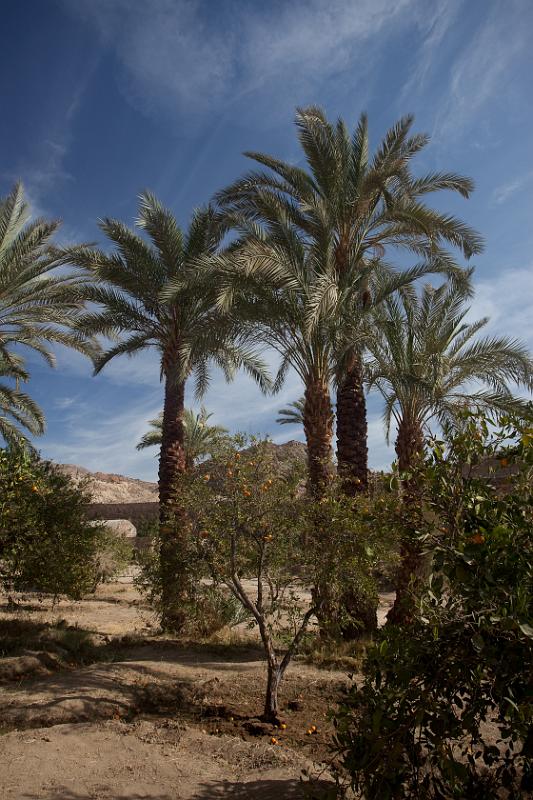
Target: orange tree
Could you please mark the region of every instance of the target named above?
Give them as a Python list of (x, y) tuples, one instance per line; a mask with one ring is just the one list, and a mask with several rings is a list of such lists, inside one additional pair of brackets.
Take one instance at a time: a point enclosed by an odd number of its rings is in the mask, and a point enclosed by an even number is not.
[(411, 535), (433, 554), (433, 565), (428, 587), (409, 626), (387, 625), (367, 656), (362, 684), (351, 689), (337, 716), (337, 746), (340, 757), (339, 775), (357, 795), (373, 800), (395, 798), (422, 800), (468, 797), (483, 800), (526, 797), (533, 787), (533, 553), (531, 533), (533, 525), (533, 430), (504, 418), (493, 428), (483, 417), (467, 416), (448, 444), (433, 440), (430, 454), (416, 478), (423, 484), (424, 515), (418, 514)]
[(191, 585), (187, 593), (192, 608), (204, 591), (206, 577), (213, 586), (232, 596), (240, 603), (259, 632), (267, 663), (267, 682), (263, 719), (273, 723), (279, 719), (278, 690), (284, 674), (308, 630), (327, 602), (337, 607), (347, 585), (357, 584), (363, 590), (379, 558), (382, 537), (371, 525), (366, 526), (360, 514), (354, 513), (353, 501), (334, 489), (318, 500), (305, 493), (300, 465), (278, 466), (274, 460), (272, 445), (266, 441), (236, 436), (221, 449), (218, 455), (198, 472), (183, 475), (179, 489), (186, 515), (179, 523), (186, 528), (186, 539), (189, 543), (188, 561), (191, 566)]
[(91, 497), (67, 477), (33, 454), (21, 448), (12, 447), (0, 451), (0, 586), (6, 590), (34, 590), (55, 595), (65, 594), (75, 599), (94, 589), (99, 574), (98, 555), (101, 549), (113, 549), (115, 540), (120, 551), (120, 542), (109, 536), (103, 527), (88, 523), (86, 514)]

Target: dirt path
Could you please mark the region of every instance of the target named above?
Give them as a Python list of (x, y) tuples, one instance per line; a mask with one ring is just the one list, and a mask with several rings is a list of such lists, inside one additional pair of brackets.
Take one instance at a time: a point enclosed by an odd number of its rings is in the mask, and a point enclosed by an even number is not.
[(3, 767), (0, 779), (0, 796), (6, 800), (146, 800), (170, 800), (231, 798), (235, 800), (300, 797), (298, 775), (307, 762), (292, 751), (272, 747), (262, 742), (251, 744), (235, 737), (213, 737), (192, 728), (182, 727), (175, 723), (160, 724), (144, 721), (130, 725), (116, 721), (101, 723), (68, 724), (8, 734), (0, 739)]
[[(291, 737), (295, 733), (300, 741), (303, 729), (310, 724), (303, 710), (290, 714), (286, 738), (274, 746), (269, 739), (277, 731), (259, 730), (259, 737), (240, 728), (244, 721), (231, 716), (248, 709), (251, 719), (258, 714), (265, 672), (258, 652), (243, 652), (241, 661), (222, 660), (216, 653), (183, 651), (177, 648), (154, 645), (133, 649), (128, 660), (61, 672), (4, 689), (0, 702), (0, 725), (17, 729), (0, 736), (0, 751), (4, 768), (0, 773), (0, 796), (6, 800), (107, 800), (113, 798), (176, 800), (180, 798), (298, 798), (301, 770), (312, 767), (313, 756), (326, 737), (308, 739), (308, 756), (291, 748)], [(316, 696), (322, 698), (322, 686), (335, 678), (300, 664), (287, 679), (288, 696), (298, 698), (300, 689), (315, 684)]]
[[(183, 645), (154, 635), (157, 622), (128, 578), (99, 589), (95, 597), (79, 603), (62, 602), (53, 607), (26, 597), (15, 612), (3, 604), (0, 620), (16, 619), (18, 625), (42, 625), (47, 633), (51, 623), (72, 632), (71, 625), (90, 632), (99, 645), (95, 663), (58, 669), (48, 653), (26, 652), (22, 659), (37, 661), (38, 669), (0, 687), (0, 797), (9, 800), (109, 800), (113, 798), (173, 800), (180, 798), (258, 798), (263, 800), (299, 797), (301, 771), (325, 760), (331, 728), (326, 716), (346, 682), (345, 670), (327, 671), (299, 662), (288, 671), (281, 696), (287, 728), (281, 731), (259, 725), (265, 671), (262, 653), (249, 638), (231, 646)], [(317, 726), (317, 734), (306, 734), (311, 724)]]

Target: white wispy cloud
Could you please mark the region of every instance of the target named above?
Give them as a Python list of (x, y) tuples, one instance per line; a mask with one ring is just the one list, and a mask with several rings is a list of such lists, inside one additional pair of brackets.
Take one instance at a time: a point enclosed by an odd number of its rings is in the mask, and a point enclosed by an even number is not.
[(524, 268), (504, 268), (489, 279), (476, 281), (476, 293), (471, 303), (471, 308), (469, 316), (471, 320), (478, 319), (486, 316), (490, 318), (487, 327), (483, 330), (487, 333), (508, 336), (522, 340), (533, 352), (533, 332), (531, 308), (531, 301), (533, 297), (533, 264)]
[(495, 204), (500, 205), (506, 202), (514, 195), (527, 187), (533, 180), (533, 170), (495, 188), (492, 194), (492, 199)]
[[(85, 94), (99, 63), (100, 53), (87, 60), (82, 76), (75, 86), (65, 106), (55, 110), (45, 128), (46, 134), (36, 138), (35, 148), (16, 168), (4, 171), (0, 174), (5, 180), (13, 182), (23, 179), (26, 200), (29, 204), (33, 218), (42, 217), (48, 218), (52, 216), (48, 209), (50, 196), (56, 191), (58, 186), (76, 179), (67, 167), (68, 158), (73, 138), (73, 128)], [(75, 242), (84, 241), (86, 237), (81, 230), (71, 224), (63, 222), (56, 236), (56, 243), (65, 245)]]
[(508, 93), (507, 87), (517, 58), (525, 51), (529, 41), (529, 26), (522, 23), (531, 16), (531, 7), (527, 0), (512, 0), (504, 5), (496, 3), (485, 17), (472, 38), (464, 41), (461, 52), (452, 62), (447, 94), (436, 115), (435, 128), (435, 138), (441, 140), (452, 140), (463, 134), (467, 128), (475, 123), (480, 128), (480, 113), (488, 103)]
[(76, 401), (76, 397), (63, 397), (58, 399), (54, 401), (54, 407), (60, 410), (64, 410), (72, 406)]
[[(393, 445), (386, 442), (385, 430), (381, 413), (375, 413), (369, 409), (368, 418), (368, 437), (369, 465), (371, 469), (378, 470), (388, 470), (395, 457)], [(395, 426), (391, 426), (390, 442), (393, 443), (395, 436)]]
[(154, 418), (160, 412), (160, 402), (152, 395), (128, 406), (124, 402), (118, 410), (109, 409), (96, 416), (93, 404), (79, 404), (64, 416), (62, 433), (60, 438), (47, 437), (40, 446), (45, 457), (60, 463), (72, 463), (94, 470), (107, 471), (151, 480), (155, 480), (157, 472), (157, 460), (154, 456), (154, 452), (136, 450), (135, 446), (147, 429), (147, 420)]
[(312, 87), (355, 63), (368, 64), (376, 48), (366, 47), (371, 38), (409, 24), (408, 8), (420, 5), (420, 0), (398, 0), (393, 4), (385, 0), (329, 0), (297, 0), (291, 3), (271, 5), (220, 3), (215, 6), (198, 0), (145, 0), (133, 10), (130, 0), (78, 0), (77, 4), (65, 3), (67, 9), (81, 16), (98, 30), (104, 41), (115, 53), (122, 67), (121, 80), (123, 89), (132, 103), (145, 112), (177, 110), (192, 113), (199, 110), (226, 109), (247, 94), (262, 88), (275, 95), (279, 104), (294, 87)]
[(463, 0), (447, 0), (430, 5), (426, 4), (419, 10), (418, 21), (422, 37), (422, 43), (417, 51), (413, 55), (413, 66), (410, 74), (400, 94), (399, 105), (403, 108), (413, 94), (420, 94), (426, 89), (428, 80), (441, 62), (440, 55), (440, 50), (447, 35), (452, 27), (463, 4)]

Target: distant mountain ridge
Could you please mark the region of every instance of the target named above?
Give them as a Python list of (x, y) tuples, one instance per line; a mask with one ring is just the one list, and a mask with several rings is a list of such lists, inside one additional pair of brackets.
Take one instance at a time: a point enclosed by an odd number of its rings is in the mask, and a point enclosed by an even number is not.
[(70, 477), (77, 483), (87, 481), (87, 487), (94, 503), (127, 503), (158, 502), (158, 487), (156, 483), (112, 473), (107, 473), (99, 471), (93, 472), (81, 466), (69, 464), (56, 464), (57, 470)]

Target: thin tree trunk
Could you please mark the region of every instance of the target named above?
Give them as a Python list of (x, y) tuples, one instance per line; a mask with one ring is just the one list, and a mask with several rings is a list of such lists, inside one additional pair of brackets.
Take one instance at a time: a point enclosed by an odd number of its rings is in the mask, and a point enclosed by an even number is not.
[(184, 428), (183, 423), (185, 383), (177, 379), (177, 370), (171, 369), (166, 376), (162, 431), (162, 438), (159, 467), (160, 539), (160, 563), (162, 624), (164, 628), (178, 631), (182, 628), (185, 621), (183, 606), (183, 593), (186, 585), (181, 540), (181, 521), (182, 513), (177, 496), (177, 482), (186, 469), (184, 442)]
[[(395, 601), (387, 616), (388, 621), (395, 624), (408, 624), (412, 621), (415, 609), (416, 597), (420, 588), (422, 579), (422, 548), (417, 540), (404, 537), (400, 545), (400, 564), (397, 577)], [(424, 445), (424, 438), (420, 423), (404, 417), (400, 423), (395, 448), (398, 459), (398, 465), (400, 473), (405, 473), (412, 469), (419, 454), (423, 453)], [(420, 511), (416, 483), (411, 479), (407, 478), (403, 483), (403, 491), (402, 502), (411, 515), (415, 515)]]
[(304, 430), (306, 438), (308, 463), (308, 486), (311, 493), (315, 495), (320, 495), (330, 478), (332, 470), (332, 450), (331, 443), (333, 432), (333, 416), (328, 383), (322, 379), (309, 379), (305, 390), (304, 413)]
[(283, 674), (279, 665), (273, 662), (268, 662), (267, 683), (263, 720), (268, 723), (279, 724), (280, 720), (279, 715), (279, 710), (278, 693)]
[(368, 489), (368, 431), (366, 401), (364, 392), (362, 359), (360, 353), (354, 351), (349, 360), (344, 375), (337, 390), (337, 456), (339, 473), (343, 480), (344, 491), (351, 496)]

